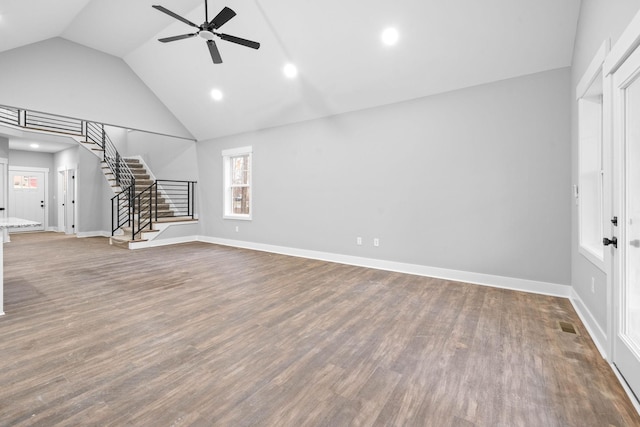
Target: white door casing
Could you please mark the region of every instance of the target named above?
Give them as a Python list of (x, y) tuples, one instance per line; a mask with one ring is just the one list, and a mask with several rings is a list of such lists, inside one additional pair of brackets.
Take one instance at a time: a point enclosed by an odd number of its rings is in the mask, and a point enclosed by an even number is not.
[[(610, 193), (611, 223), (604, 229), (609, 243), (617, 237), (617, 249), (611, 244), (606, 252), (608, 264), (608, 281), (611, 286), (611, 303), (608, 307), (610, 315), (610, 342), (611, 360), (634, 394), (640, 393), (640, 51), (633, 52), (640, 43), (640, 13), (638, 13), (613, 48), (604, 65), (606, 104), (610, 113), (608, 120), (611, 126), (610, 131), (606, 136), (611, 138), (610, 152), (611, 156), (611, 185), (607, 189)], [(617, 219), (614, 224), (613, 217)]]

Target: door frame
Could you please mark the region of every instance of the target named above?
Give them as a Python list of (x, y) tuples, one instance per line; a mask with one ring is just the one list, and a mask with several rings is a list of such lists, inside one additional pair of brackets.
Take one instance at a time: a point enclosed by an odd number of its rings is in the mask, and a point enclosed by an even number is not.
[[(638, 12), (624, 31), (607, 56), (603, 65), (603, 98), (604, 119), (603, 128), (603, 154), (607, 156), (605, 164), (609, 171), (604, 170), (609, 182), (605, 184), (605, 193), (604, 222), (609, 225), (604, 227), (605, 237), (618, 236), (620, 231), (610, 223), (611, 218), (622, 212), (622, 194), (624, 190), (621, 186), (623, 172), (621, 166), (624, 159), (619, 145), (620, 141), (615, 140), (614, 135), (619, 134), (623, 121), (615, 117), (614, 113), (615, 109), (613, 74), (620, 68), (640, 44), (640, 12)], [(618, 300), (619, 292), (616, 288), (616, 280), (622, 276), (622, 263), (621, 256), (613, 257), (614, 248), (609, 248), (605, 253), (605, 260), (608, 290), (607, 295), (607, 303), (608, 323), (607, 328), (608, 342), (607, 355), (614, 372), (636, 408), (640, 412), (639, 402), (615, 365), (616, 355), (616, 347), (615, 342), (619, 327), (620, 304)]]
[[(0, 200), (4, 209), (0, 215), (1, 218), (6, 218), (8, 214), (8, 196), (9, 186), (8, 182), (9, 170), (9, 162), (8, 158), (0, 158), (0, 162), (3, 166), (4, 182), (4, 187), (2, 190), (2, 200)], [(6, 228), (0, 233), (0, 244), (9, 242), (8, 232)], [(2, 307), (0, 307), (0, 312), (2, 311)]]
[[(32, 167), (18, 166), (13, 166), (9, 165), (7, 175), (9, 175), (13, 172), (28, 172), (30, 171), (44, 173), (44, 185), (45, 209), (44, 218), (43, 231), (48, 231), (49, 229), (48, 218), (49, 220), (49, 200), (50, 202), (49, 185), (48, 181), (49, 179), (49, 168)], [(9, 187), (8, 183), (6, 187)]]
[[(76, 184), (77, 180), (75, 178), (77, 171), (77, 165), (71, 165), (69, 166), (62, 166), (58, 168), (56, 177), (58, 181), (57, 192), (57, 208), (58, 222), (57, 231), (67, 234), (76, 234), (76, 229), (75, 224), (77, 216), (76, 205), (75, 200), (77, 192)], [(61, 185), (66, 185), (67, 190), (64, 201), (61, 200)], [(60, 204), (64, 202), (64, 208), (61, 209)], [(60, 211), (62, 210), (62, 219), (60, 216)], [(69, 194), (72, 200), (69, 203)], [(72, 224), (68, 224), (68, 218)], [(59, 227), (62, 221), (63, 226)]]

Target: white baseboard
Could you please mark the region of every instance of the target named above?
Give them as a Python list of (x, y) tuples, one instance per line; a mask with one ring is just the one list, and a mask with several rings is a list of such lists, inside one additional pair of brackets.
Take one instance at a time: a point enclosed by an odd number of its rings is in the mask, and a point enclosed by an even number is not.
[(603, 330), (593, 315), (572, 287), (571, 292), (570, 301), (579, 317), (587, 330), (598, 350), (604, 359), (610, 361), (609, 352), (608, 350), (610, 346), (607, 334)]
[(91, 231), (87, 232), (77, 232), (76, 235), (78, 238), (95, 237), (111, 237), (111, 233), (106, 231)]
[(198, 241), (280, 254), (339, 263), (344, 264), (430, 277), (494, 287), (567, 298), (571, 296), (572, 287), (565, 285), (514, 278), (462, 271), (445, 269), (420, 265), (338, 254), (293, 248), (264, 244), (205, 236), (199, 236)]

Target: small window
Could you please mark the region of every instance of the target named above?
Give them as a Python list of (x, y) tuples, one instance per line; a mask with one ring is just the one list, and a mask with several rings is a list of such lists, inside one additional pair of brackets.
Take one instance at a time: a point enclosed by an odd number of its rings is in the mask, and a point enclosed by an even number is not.
[(251, 206), (252, 196), (251, 186), (252, 176), (252, 147), (243, 147), (234, 149), (224, 150), (222, 153), (223, 158), (224, 180), (224, 218), (251, 220), (252, 216), (252, 210)]
[(602, 70), (602, 65), (609, 49), (609, 42), (605, 41), (588, 67), (576, 88), (576, 95), (578, 107), (578, 180), (574, 195), (577, 199), (578, 213), (579, 252), (600, 269), (605, 270), (604, 259), (605, 252), (602, 243), (604, 232), (604, 184), (605, 176), (603, 152), (604, 135), (603, 128), (604, 101), (604, 78)]
[(13, 185), (14, 189), (38, 189), (38, 178), (34, 176), (24, 176), (14, 175), (13, 181)]

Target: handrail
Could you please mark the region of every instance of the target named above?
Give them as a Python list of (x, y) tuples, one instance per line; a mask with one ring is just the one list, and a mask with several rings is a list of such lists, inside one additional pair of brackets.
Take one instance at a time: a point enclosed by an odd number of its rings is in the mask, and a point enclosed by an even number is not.
[(86, 137), (88, 141), (96, 143), (103, 151), (103, 159), (109, 166), (116, 179), (116, 184), (123, 189), (130, 186), (135, 186), (135, 177), (125, 160), (120, 154), (106, 132), (103, 124), (92, 122), (86, 122)]
[(132, 204), (134, 190), (134, 186), (129, 186), (119, 193), (112, 197), (111, 204), (112, 215), (111, 234), (113, 236), (117, 230), (124, 226), (129, 226), (131, 223), (130, 207)]
[(143, 190), (133, 197), (132, 210), (131, 210), (133, 218), (132, 231), (132, 240), (135, 240), (136, 236), (148, 227), (150, 231), (152, 227), (154, 206), (157, 206), (157, 185), (155, 182)]

